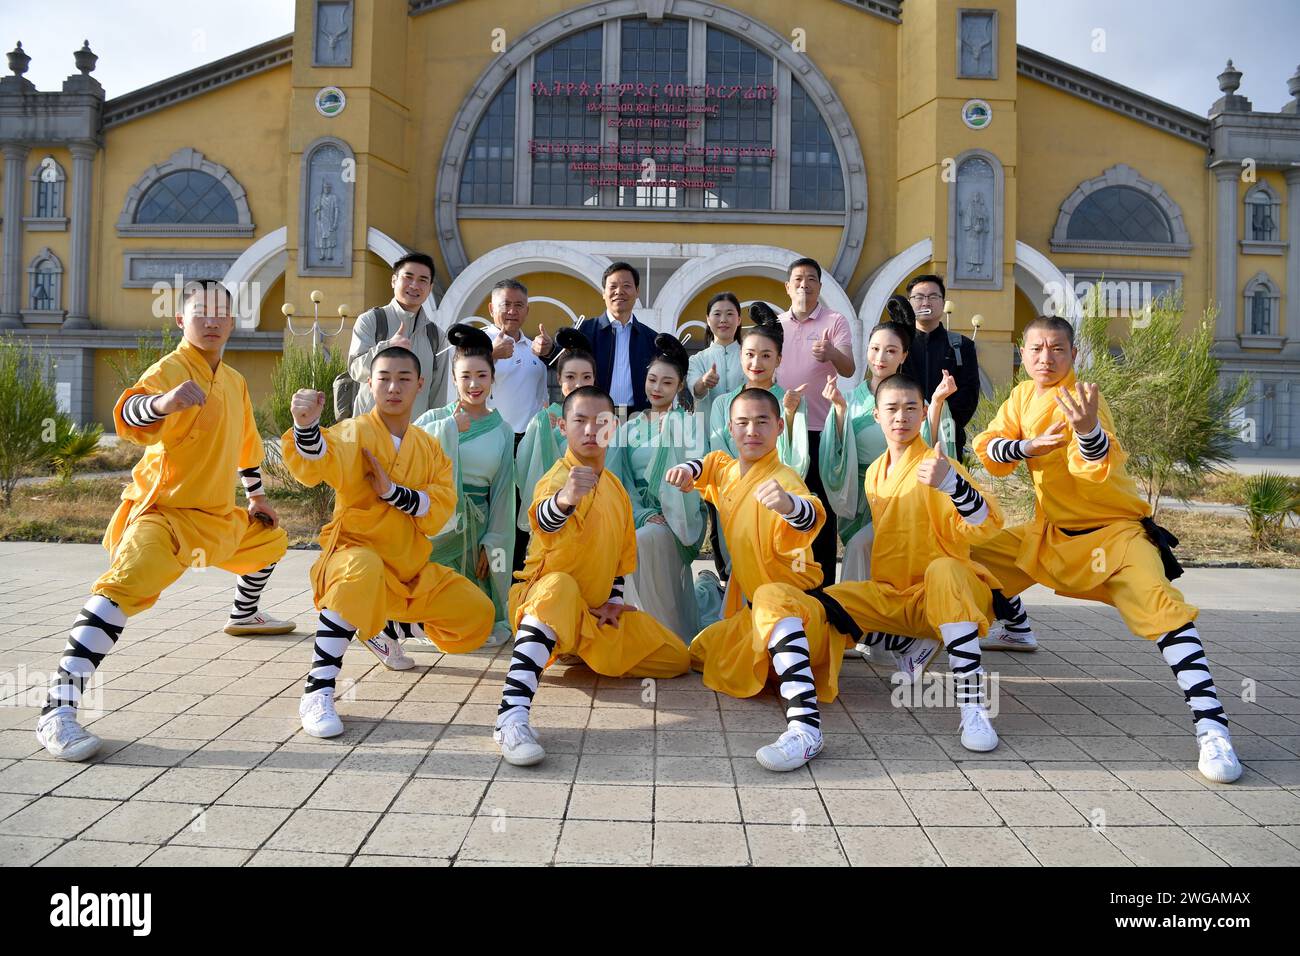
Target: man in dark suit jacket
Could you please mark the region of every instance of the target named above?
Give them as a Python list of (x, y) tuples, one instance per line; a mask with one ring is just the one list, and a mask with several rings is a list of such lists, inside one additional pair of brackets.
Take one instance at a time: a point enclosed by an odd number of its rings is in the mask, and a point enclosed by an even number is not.
[(916, 334), (906, 361), (901, 370), (920, 383), (928, 400), (942, 379), (943, 370), (949, 371), (956, 381), (957, 391), (947, 399), (947, 406), (952, 416), (956, 431), (955, 443), (960, 455), (966, 444), (966, 426), (974, 415), (980, 396), (979, 366), (975, 345), (970, 338), (949, 331), (943, 323), (945, 288), (940, 276), (927, 274), (915, 277), (907, 286), (908, 295), (916, 316)]
[(589, 341), (596, 360), (596, 377), (598, 386), (610, 394), (616, 406), (626, 405), (630, 414), (650, 407), (645, 392), (646, 375), (653, 356), (656, 331), (637, 321), (632, 311), (639, 294), (640, 274), (633, 265), (620, 261), (609, 265), (602, 277), (602, 293), (606, 307), (605, 314), (581, 322), (579, 330)]

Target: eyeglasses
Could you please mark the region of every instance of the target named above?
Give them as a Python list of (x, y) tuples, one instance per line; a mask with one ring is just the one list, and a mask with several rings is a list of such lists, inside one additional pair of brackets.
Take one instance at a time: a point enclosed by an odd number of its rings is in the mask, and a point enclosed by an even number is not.
[(937, 293), (925, 295), (919, 294), (910, 295), (910, 300), (914, 302), (921, 302), (929, 300), (942, 300), (943, 296), (944, 295)]

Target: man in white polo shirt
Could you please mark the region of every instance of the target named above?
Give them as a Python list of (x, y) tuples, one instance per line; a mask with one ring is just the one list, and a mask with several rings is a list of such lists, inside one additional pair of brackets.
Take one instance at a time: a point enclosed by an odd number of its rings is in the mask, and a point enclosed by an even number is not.
[[(529, 310), (527, 287), (516, 280), (506, 278), (495, 285), (490, 293), (489, 312), (494, 326), (484, 329), (493, 342), (495, 379), (489, 405), (497, 410), (515, 434), (514, 443), (516, 450), (531, 419), (548, 403), (547, 367), (542, 358), (552, 350), (552, 341), (542, 327), (534, 339), (528, 341), (521, 329)], [(522, 568), (528, 545), (528, 533), (516, 529), (515, 570)]]

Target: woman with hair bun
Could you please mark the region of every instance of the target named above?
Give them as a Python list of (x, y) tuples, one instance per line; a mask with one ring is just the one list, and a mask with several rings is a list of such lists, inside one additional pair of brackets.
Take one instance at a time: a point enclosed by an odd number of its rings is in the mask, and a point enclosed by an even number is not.
[[(521, 502), (517, 517), (517, 526), (521, 531), (530, 532), (528, 513), (536, 484), (565, 452), (568, 444), (557, 426), (563, 408), (559, 401), (542, 408), (529, 423), (515, 453), (515, 471)], [(596, 361), (590, 350), (589, 341), (575, 327), (561, 328), (555, 336), (556, 370), (561, 392), (561, 401), (577, 388), (596, 384)]]
[(447, 339), (455, 349), (451, 372), (458, 400), (442, 408), (429, 410), (414, 423), (436, 439), (453, 464), (458, 496), (454, 520), (434, 538), (431, 561), (454, 569), (476, 583), (494, 601), (495, 621), (489, 645), (501, 644), (511, 637), (506, 611), (513, 562), (515, 495), (514, 432), (497, 411), (487, 406), (495, 378), (491, 339), (481, 329), (459, 322), (448, 330)]
[(686, 383), (694, 401), (696, 411), (708, 423), (714, 397), (728, 392), (742, 385), (744, 381), (740, 358), (740, 345), (737, 334), (740, 328), (741, 305), (738, 298), (732, 292), (720, 292), (709, 299), (707, 307), (708, 345), (690, 357)]
[[(691, 567), (700, 550), (706, 530), (705, 509), (697, 492), (684, 494), (662, 479), (670, 468), (708, 452), (706, 430), (700, 416), (675, 405), (688, 376), (688, 353), (675, 336), (661, 332), (654, 340), (655, 353), (646, 372), (645, 389), (650, 408), (629, 418), (611, 444), (608, 466), (621, 481), (631, 501), (637, 536), (637, 570), (628, 578), (637, 597), (633, 601), (688, 643), (700, 629), (700, 616)], [(706, 616), (720, 610), (720, 597), (716, 587), (703, 589)]]

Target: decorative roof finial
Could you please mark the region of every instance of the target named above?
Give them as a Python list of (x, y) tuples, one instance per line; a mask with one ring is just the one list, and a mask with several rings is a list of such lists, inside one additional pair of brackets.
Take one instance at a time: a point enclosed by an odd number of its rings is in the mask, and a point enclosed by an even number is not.
[(1242, 72), (1234, 68), (1231, 58), (1229, 59), (1225, 70), (1217, 76), (1220, 90), (1230, 96), (1235, 94), (1240, 85), (1240, 81), (1242, 76)]
[(88, 39), (85, 40), (81, 49), (74, 52), (74, 59), (77, 68), (82, 74), (87, 76), (94, 71), (98, 58), (90, 48)]
[(31, 59), (29, 55), (23, 50), (22, 43), (18, 42), (15, 49), (8, 53), (8, 64), (10, 69), (13, 74), (21, 77), (27, 70)]

